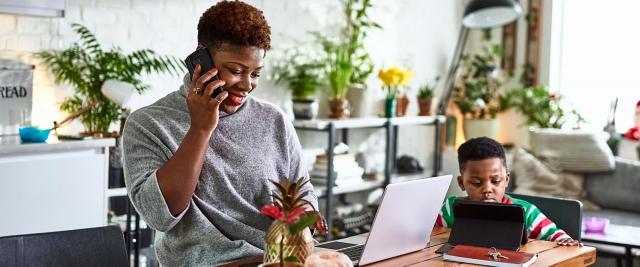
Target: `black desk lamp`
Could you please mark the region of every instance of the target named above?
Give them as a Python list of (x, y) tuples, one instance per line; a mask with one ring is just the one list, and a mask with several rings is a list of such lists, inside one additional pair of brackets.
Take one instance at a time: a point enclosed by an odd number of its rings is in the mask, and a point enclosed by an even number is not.
[(513, 21), (521, 15), (522, 9), (519, 3), (514, 0), (472, 0), (466, 7), (464, 13), (458, 40), (451, 63), (445, 82), (445, 90), (437, 111), (437, 115), (444, 115), (453, 91), (456, 74), (463, 51), (468, 37), (469, 29), (478, 29), (491, 28), (504, 25)]

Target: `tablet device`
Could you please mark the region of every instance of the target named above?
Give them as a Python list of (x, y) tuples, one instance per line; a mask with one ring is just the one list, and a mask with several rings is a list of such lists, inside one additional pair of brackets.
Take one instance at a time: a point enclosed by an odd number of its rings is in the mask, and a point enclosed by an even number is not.
[(500, 203), (473, 201), (458, 199), (454, 205), (454, 222), (448, 242), (452, 245), (462, 244), (467, 245), (489, 247), (495, 247), (499, 249), (506, 249), (516, 251), (519, 249), (520, 245), (527, 241), (524, 208), (518, 205)]

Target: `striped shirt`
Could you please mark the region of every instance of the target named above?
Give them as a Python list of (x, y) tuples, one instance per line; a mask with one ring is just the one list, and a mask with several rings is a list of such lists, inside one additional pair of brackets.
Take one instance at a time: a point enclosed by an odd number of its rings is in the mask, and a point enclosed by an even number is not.
[[(561, 240), (571, 238), (570, 236), (560, 229), (534, 205), (528, 202), (505, 195), (501, 202), (507, 204), (521, 205), (525, 210), (525, 225), (529, 238), (533, 239), (553, 241)], [(441, 209), (436, 221), (436, 226), (450, 227), (453, 225), (454, 221), (453, 207), (458, 197), (452, 196), (447, 198)]]

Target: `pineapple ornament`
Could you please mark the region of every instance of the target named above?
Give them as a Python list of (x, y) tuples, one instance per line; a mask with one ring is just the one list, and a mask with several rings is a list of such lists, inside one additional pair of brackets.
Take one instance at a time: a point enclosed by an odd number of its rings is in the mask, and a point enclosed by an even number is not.
[(301, 192), (302, 187), (310, 181), (302, 177), (292, 182), (288, 178), (284, 177), (279, 183), (271, 181), (275, 186), (277, 190), (272, 195), (274, 203), (266, 205), (261, 208), (261, 212), (275, 220), (267, 230), (265, 239), (266, 243), (264, 253), (264, 263), (279, 263), (292, 262), (304, 263), (305, 259), (313, 252), (314, 246), (314, 242), (312, 234), (309, 227), (315, 223), (320, 226), (325, 225), (316, 223), (317, 221), (324, 222), (318, 212), (307, 213), (305, 206), (307, 205), (313, 207), (308, 201), (304, 199), (310, 192)]

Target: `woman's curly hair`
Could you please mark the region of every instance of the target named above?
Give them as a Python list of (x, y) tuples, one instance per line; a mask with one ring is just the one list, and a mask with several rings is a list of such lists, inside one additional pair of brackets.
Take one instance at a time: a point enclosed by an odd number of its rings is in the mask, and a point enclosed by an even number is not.
[(204, 12), (200, 19), (197, 27), (198, 31), (198, 42), (205, 46), (217, 49), (224, 43), (240, 46), (251, 46), (267, 50), (271, 48), (270, 41), (271, 30), (265, 18), (260, 10), (248, 4), (238, 1), (222, 1), (214, 5)]

